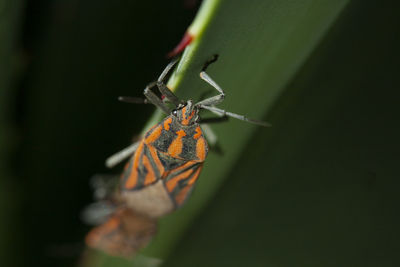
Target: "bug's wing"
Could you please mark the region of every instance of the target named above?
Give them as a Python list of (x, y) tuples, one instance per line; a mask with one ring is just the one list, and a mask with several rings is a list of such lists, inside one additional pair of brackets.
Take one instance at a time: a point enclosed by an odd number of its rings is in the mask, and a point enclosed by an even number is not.
[(199, 176), (203, 166), (203, 163), (196, 162), (190, 161), (184, 165), (172, 171), (164, 181), (166, 189), (171, 197), (175, 202), (178, 207), (184, 204), (190, 195)]
[(105, 223), (91, 230), (86, 237), (86, 244), (90, 247), (101, 250), (111, 255), (127, 257), (132, 257), (139, 250), (147, 245), (156, 232), (156, 221), (142, 215), (138, 214), (127, 208), (121, 208), (114, 213)]
[(118, 184), (119, 180), (118, 176), (112, 175), (94, 175), (90, 181), (91, 186), (94, 191), (94, 196), (95, 202), (90, 204), (83, 209), (81, 213), (81, 220), (90, 225), (99, 225), (105, 222), (115, 211), (118, 205), (118, 197), (116, 191)]
[(157, 155), (156, 150), (152, 147), (148, 145), (141, 141), (134, 155), (131, 159), (126, 165), (123, 173), (121, 177), (121, 187), (122, 191), (127, 190), (137, 190), (155, 183), (159, 180), (164, 171), (164, 168)]

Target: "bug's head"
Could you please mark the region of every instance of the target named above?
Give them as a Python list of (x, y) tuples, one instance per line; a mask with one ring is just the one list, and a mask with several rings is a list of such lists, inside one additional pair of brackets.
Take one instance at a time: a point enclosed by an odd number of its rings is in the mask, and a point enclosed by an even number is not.
[(188, 100), (185, 104), (179, 105), (172, 113), (178, 120), (180, 124), (186, 126), (190, 125), (194, 123), (198, 120), (198, 113), (199, 109), (194, 105), (192, 100)]

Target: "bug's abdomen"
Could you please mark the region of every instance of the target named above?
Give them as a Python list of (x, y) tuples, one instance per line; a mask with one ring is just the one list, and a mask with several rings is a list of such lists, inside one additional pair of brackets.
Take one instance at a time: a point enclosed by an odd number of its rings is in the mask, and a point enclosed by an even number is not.
[(106, 222), (90, 231), (85, 240), (87, 245), (93, 248), (103, 250), (112, 255), (129, 257), (148, 244), (155, 233), (157, 225), (155, 220), (146, 216), (142, 216), (129, 209), (124, 207), (118, 209)]
[(142, 142), (134, 156), (130, 161), (122, 177), (122, 182), (121, 195), (127, 206), (136, 211), (147, 216), (154, 218), (160, 217), (171, 212), (184, 203), (192, 191), (194, 185), (198, 178), (204, 162), (192, 161), (188, 161), (171, 157), (168, 153), (157, 151), (152, 147)]

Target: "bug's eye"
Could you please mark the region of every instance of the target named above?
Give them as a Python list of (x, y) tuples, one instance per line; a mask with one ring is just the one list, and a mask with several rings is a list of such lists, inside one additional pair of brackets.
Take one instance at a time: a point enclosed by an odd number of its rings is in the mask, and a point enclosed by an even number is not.
[(177, 116), (177, 110), (173, 110), (172, 113), (172, 115)]

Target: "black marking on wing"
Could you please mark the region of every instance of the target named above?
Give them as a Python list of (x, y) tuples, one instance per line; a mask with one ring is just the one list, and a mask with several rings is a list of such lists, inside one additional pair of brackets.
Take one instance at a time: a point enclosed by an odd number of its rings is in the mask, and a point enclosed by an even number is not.
[(146, 149), (145, 150), (145, 154), (149, 160), (152, 167), (155, 175), (156, 176), (156, 180), (157, 182), (160, 178), (161, 180), (161, 175), (160, 171), (157, 166), (153, 158), (147, 145), (145, 145)]
[(129, 177), (130, 173), (131, 173), (134, 159), (134, 155), (133, 158), (132, 156), (128, 163), (128, 167), (124, 171), (121, 176), (122, 186), (124, 186), (126, 182)]
[[(129, 166), (128, 166), (127, 170), (123, 172), (122, 179), (121, 190), (124, 191), (128, 190), (130, 191), (134, 190), (138, 190), (144, 187), (144, 182), (146, 175), (148, 172), (147, 168), (143, 165), (143, 156), (147, 148), (145, 144), (142, 150), (140, 155), (134, 155), (130, 160)], [(136, 184), (133, 188), (129, 189), (127, 189), (125, 185), (131, 174), (131, 173), (135, 171), (133, 168), (133, 163), (136, 156), (139, 156), (139, 162), (136, 172), (137, 170), (137, 180)]]
[[(194, 163), (190, 165), (183, 169), (177, 170), (176, 171), (172, 170), (171, 172), (165, 179), (166, 182), (171, 179), (180, 174), (185, 172), (186, 171), (192, 168), (194, 173), (202, 163), (200, 162), (192, 162)], [(180, 167), (179, 165), (178, 167)], [(181, 181), (182, 183), (182, 180)]]
[[(175, 198), (180, 192), (183, 189), (187, 186), (189, 181), (196, 173), (197, 169), (203, 164), (199, 163), (201, 164), (195, 164), (197, 165), (193, 166), (193, 172), (192, 172), (185, 178), (179, 181), (175, 187), (171, 193), (170, 191), (170, 195), (175, 201)], [(188, 195), (187, 193), (186, 199), (190, 194), (190, 191)], [(193, 184), (192, 188), (194, 186)]]
[(175, 158), (168, 155), (168, 154), (157, 151), (157, 154), (159, 158), (161, 163), (166, 171), (169, 171), (174, 169), (182, 165), (187, 162), (187, 161), (180, 159)]

